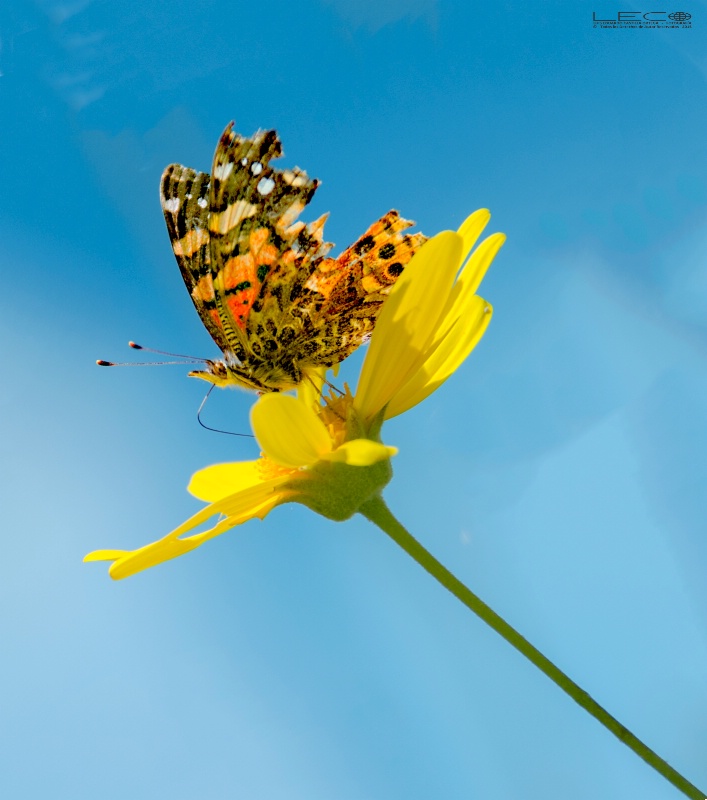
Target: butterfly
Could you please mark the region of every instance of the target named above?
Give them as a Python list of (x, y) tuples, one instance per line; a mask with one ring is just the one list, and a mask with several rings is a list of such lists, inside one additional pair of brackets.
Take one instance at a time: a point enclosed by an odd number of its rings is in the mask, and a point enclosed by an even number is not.
[(161, 203), (175, 257), (197, 312), (224, 358), (205, 361), (205, 369), (188, 373), (218, 386), (234, 385), (267, 392), (288, 390), (298, 385), (312, 369), (337, 365), (369, 338), (384, 299), (410, 259), (427, 238), (420, 233), (402, 233), (414, 224), (400, 217), (394, 209), (385, 214), (335, 260), (327, 255), (333, 245), (322, 239), (326, 214), (308, 225), (297, 219), (320, 185), (299, 168), (279, 170), (269, 164), (284, 153), (276, 130), (258, 131), (249, 139), (237, 134), (230, 123), (222, 134), (215, 152), (211, 175), (174, 163), (165, 168), (161, 181)]

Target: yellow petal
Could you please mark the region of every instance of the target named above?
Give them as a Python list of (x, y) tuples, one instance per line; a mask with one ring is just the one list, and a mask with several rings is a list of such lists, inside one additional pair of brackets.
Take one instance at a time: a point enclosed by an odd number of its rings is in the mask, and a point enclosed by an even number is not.
[(493, 259), (493, 255), (486, 261), (483, 270), (479, 268), (479, 255), (483, 256), (490, 241), (502, 236), (502, 234), (495, 234), (481, 244), (469, 259), (471, 252), (479, 236), (490, 220), (490, 212), (486, 209), (480, 209), (469, 216), (459, 228), (458, 234), (463, 240), (461, 263), (467, 262), (448, 295), (445, 306), (440, 316), (440, 321), (434, 334), (433, 343), (441, 340), (446, 334), (450, 326), (445, 320), (455, 319), (458, 315), (457, 309), (463, 292), (469, 289), (474, 278), (475, 282), (472, 288), (472, 293), (476, 291), (486, 270)]
[(486, 238), (473, 253), (464, 267), (450, 294), (448, 303), (434, 336), (432, 347), (436, 346), (448, 333), (460, 317), (464, 316), (466, 307), (477, 290), (487, 270), (506, 239), (505, 234), (497, 233)]
[(197, 471), (192, 477), (187, 489), (190, 493), (202, 500), (208, 502), (214, 502), (243, 489), (256, 485), (264, 480), (260, 459), (252, 461), (216, 464)]
[[(420, 367), (392, 397), (386, 409), (385, 418), (389, 419), (407, 410), (423, 400), (437, 388), (461, 365), (481, 339), (490, 321), (492, 312), (491, 306), (475, 294), (482, 279), (506, 238), (503, 234), (497, 233), (484, 240), (471, 255), (452, 291), (442, 319), (421, 361)], [(472, 215), (462, 227), (467, 226), (465, 235), (474, 240), (489, 218), (477, 211), (476, 227), (472, 230), (470, 225), (476, 215)]]
[(386, 409), (385, 418), (389, 419), (408, 410), (425, 399), (455, 372), (476, 346), (484, 334), (492, 316), (492, 307), (483, 298), (471, 294), (468, 312), (464, 317), (459, 319), (446, 336), (431, 353), (421, 368), (393, 397)]
[(485, 239), (476, 249), (470, 257), (460, 276), (459, 282), (464, 285), (465, 291), (476, 292), (490, 265), (506, 240), (505, 234), (495, 233)]
[(456, 232), (444, 231), (426, 242), (407, 266), (403, 274), (391, 291), (380, 312), (363, 366), (353, 407), (365, 418), (371, 418), (382, 408), (417, 368), (446, 306), (461, 259), (463, 240)]
[(313, 408), (318, 407), (322, 389), (326, 378), (327, 367), (309, 369), (305, 377), (297, 388), (297, 397), (305, 403)]
[(251, 410), (251, 424), (256, 437), (265, 454), (279, 465), (294, 468), (311, 465), (333, 450), (333, 446), (331, 438), (326, 428), (314, 411), (300, 399), (286, 395), (272, 393), (261, 396)]
[(251, 508), (249, 515), (240, 517), (229, 516), (207, 531), (182, 539), (175, 536), (174, 532), (162, 539), (131, 552), (114, 562), (109, 569), (109, 576), (117, 581), (159, 564), (185, 554), (193, 550), (210, 539), (225, 532), (231, 528), (248, 520), (256, 517), (262, 519), (279, 501), (278, 497), (274, 496), (256, 508)]
[(397, 454), (399, 449), (366, 439), (355, 439), (344, 443), (331, 453), (325, 457), (326, 460), (343, 463), (353, 466), (368, 466), (387, 459)]
[(106, 561), (114, 561), (131, 551), (108, 549), (96, 550), (88, 554), (83, 558), (83, 562)]
[(491, 217), (489, 209), (479, 209), (471, 214), (462, 224), (458, 230), (458, 234), (463, 238), (463, 259), (465, 259), (471, 251), (481, 233), (488, 223)]
[[(83, 561), (110, 560), (114, 562), (109, 569), (110, 576), (118, 580), (186, 553), (235, 526), (253, 518), (264, 518), (271, 509), (291, 496), (291, 492), (280, 488), (281, 484), (289, 478), (285, 475), (238, 492), (206, 507), (159, 540), (132, 551), (112, 550), (99, 550), (88, 554)], [(215, 515), (222, 515), (220, 520), (210, 529), (182, 538), (184, 534), (210, 520)]]

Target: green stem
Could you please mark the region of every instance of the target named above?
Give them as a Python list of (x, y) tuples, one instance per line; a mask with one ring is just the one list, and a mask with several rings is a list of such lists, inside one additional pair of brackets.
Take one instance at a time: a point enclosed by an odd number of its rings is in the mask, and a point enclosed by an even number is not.
[(360, 507), (359, 512), (380, 528), (440, 583), (546, 675), (567, 694), (648, 764), (686, 796), (694, 800), (707, 800), (707, 795), (692, 784), (640, 740), (599, 704), (462, 583), (426, 550), (394, 517), (381, 497), (377, 496), (369, 500)]

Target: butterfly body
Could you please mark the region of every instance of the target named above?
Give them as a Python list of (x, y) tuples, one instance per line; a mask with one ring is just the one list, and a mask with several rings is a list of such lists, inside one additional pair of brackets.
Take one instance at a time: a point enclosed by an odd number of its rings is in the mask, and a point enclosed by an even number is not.
[(282, 391), (296, 387), (311, 369), (334, 366), (370, 337), (380, 305), (404, 267), (426, 238), (422, 234), (403, 234), (412, 224), (393, 211), (388, 212), (335, 260), (327, 255), (333, 245), (322, 239), (326, 214), (310, 224), (296, 221), (320, 184), (300, 169), (279, 170), (270, 166), (270, 160), (283, 154), (276, 131), (259, 131), (249, 139), (237, 135), (229, 124), (217, 145), (211, 175), (173, 163), (164, 170), (161, 183), (161, 202), (173, 248), (182, 276), (200, 317), (223, 354), (223, 359), (205, 361), (205, 369), (189, 373), (219, 386), (235, 385), (260, 391)]

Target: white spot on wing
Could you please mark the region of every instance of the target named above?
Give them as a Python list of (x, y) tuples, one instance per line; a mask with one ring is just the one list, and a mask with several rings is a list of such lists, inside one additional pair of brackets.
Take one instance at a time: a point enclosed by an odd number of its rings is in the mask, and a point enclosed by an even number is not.
[(256, 161), (251, 166), (251, 171), (253, 175), (257, 175), (261, 173), (263, 168), (263, 167), (261, 163)]
[(226, 163), (217, 165), (214, 169), (213, 175), (215, 179), (224, 180), (229, 176), (233, 170), (234, 165), (233, 162), (228, 162)]
[(238, 200), (227, 207), (225, 211), (217, 214), (212, 213), (209, 222), (209, 226), (212, 231), (224, 234), (237, 225), (242, 219), (254, 216), (257, 212), (257, 207), (244, 200)]
[(257, 190), (260, 194), (264, 196), (269, 194), (274, 189), (275, 185), (275, 181), (267, 177), (260, 180), (257, 186)]
[(291, 170), (285, 170), (282, 174), (283, 179), (289, 184), (296, 188), (300, 188), (306, 184), (307, 178), (306, 174), (299, 172), (295, 172)]
[(208, 204), (208, 200), (205, 198), (200, 198), (197, 200), (197, 204), (202, 208), (206, 208)]
[(176, 213), (180, 206), (180, 201), (178, 197), (173, 197), (164, 201), (163, 206), (165, 210), (171, 213)]

